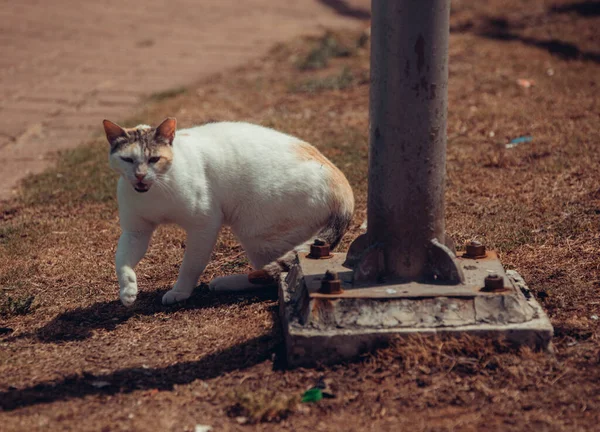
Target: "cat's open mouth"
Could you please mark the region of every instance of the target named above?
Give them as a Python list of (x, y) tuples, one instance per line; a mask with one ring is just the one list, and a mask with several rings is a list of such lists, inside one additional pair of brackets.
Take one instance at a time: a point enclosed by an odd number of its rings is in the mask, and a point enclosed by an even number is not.
[(134, 185), (134, 188), (136, 191), (141, 193), (146, 192), (150, 189), (150, 186), (140, 182)]

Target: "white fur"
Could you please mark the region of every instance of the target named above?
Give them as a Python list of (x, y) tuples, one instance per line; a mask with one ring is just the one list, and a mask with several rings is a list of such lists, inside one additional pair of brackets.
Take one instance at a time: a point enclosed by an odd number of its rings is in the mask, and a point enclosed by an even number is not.
[[(314, 236), (325, 223), (331, 212), (331, 170), (317, 161), (299, 159), (296, 144), (300, 139), (263, 127), (244, 123), (214, 123), (178, 131), (173, 142), (173, 164), (164, 176), (148, 173), (147, 181), (152, 185), (147, 193), (136, 192), (132, 186), (131, 167), (111, 158), (111, 166), (123, 173), (118, 185), (119, 214), (122, 231), (117, 250), (116, 264), (122, 302), (126, 305), (133, 304), (138, 290), (134, 268), (144, 255), (153, 231), (160, 223), (175, 223), (187, 231), (187, 247), (176, 285), (162, 297), (165, 305), (186, 299), (190, 296), (209, 259), (220, 228), (224, 224), (229, 225), (242, 244), (253, 266), (257, 269), (261, 268)], [(212, 289), (231, 291), (233, 279), (216, 279)]]
[(231, 275), (218, 277), (212, 280), (209, 284), (209, 288), (211, 291), (223, 293), (236, 292), (257, 289), (257, 285), (251, 284), (248, 279), (248, 276), (244, 274), (237, 274), (235, 275)]

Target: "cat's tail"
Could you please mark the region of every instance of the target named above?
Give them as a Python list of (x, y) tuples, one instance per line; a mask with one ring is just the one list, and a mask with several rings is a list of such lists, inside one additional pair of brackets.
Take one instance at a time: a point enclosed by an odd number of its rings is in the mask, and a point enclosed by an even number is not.
[[(342, 172), (333, 166), (332, 180), (330, 184), (331, 188), (330, 203), (330, 211), (328, 219), (318, 233), (316, 238), (330, 244), (330, 250), (334, 250), (337, 246), (348, 229), (352, 220), (354, 209), (354, 197), (352, 189), (350, 185)], [(311, 239), (309, 243), (304, 244), (305, 248), (311, 244), (315, 239)]]
[[(337, 212), (332, 214), (328, 220), (327, 223), (321, 230), (316, 238), (330, 245), (330, 249), (333, 250), (337, 247), (350, 225), (352, 218), (352, 211), (345, 211), (341, 212)], [(311, 242), (315, 240), (313, 238)]]
[(308, 252), (311, 244), (317, 239), (329, 244), (332, 251), (339, 243), (348, 229), (352, 219), (353, 207), (352, 201), (344, 210), (332, 213), (326, 224), (319, 232), (316, 237), (305, 243), (293, 249), (274, 261), (268, 264), (261, 269), (250, 273), (248, 278), (251, 283), (264, 285), (275, 283), (279, 278), (282, 272), (287, 272), (293, 263), (297, 261), (297, 252)]

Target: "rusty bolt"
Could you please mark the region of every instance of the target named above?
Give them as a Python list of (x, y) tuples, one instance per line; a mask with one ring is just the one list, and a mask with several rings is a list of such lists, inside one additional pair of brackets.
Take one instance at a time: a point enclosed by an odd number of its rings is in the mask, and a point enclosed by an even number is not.
[(492, 271), (484, 280), (484, 291), (493, 291), (502, 290), (504, 287), (504, 278), (496, 273)]
[(333, 257), (330, 252), (330, 245), (322, 240), (316, 239), (310, 247), (310, 252), (308, 256), (309, 258), (318, 259), (325, 259)]
[(466, 256), (469, 257), (473, 258), (480, 257), (485, 257), (486, 255), (486, 250), (485, 245), (478, 241), (472, 241), (467, 244), (466, 249)]
[(339, 294), (343, 292), (340, 279), (338, 277), (337, 273), (327, 270), (321, 282), (321, 286), (318, 293), (327, 294)]

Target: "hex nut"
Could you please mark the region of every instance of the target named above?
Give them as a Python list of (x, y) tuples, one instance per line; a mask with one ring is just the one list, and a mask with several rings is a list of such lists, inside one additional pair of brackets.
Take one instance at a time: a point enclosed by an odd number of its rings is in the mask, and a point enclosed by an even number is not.
[(327, 270), (321, 282), (321, 287), (320, 285), (319, 293), (326, 294), (340, 294), (344, 291), (341, 286), (341, 281), (338, 277), (337, 273)]
[(496, 273), (492, 273), (484, 278), (484, 286), (483, 290), (488, 291), (496, 291), (504, 289), (504, 278)]
[(330, 245), (322, 240), (316, 239), (310, 247), (310, 252), (307, 256), (308, 258), (317, 259), (325, 259), (333, 257), (330, 252)]
[(466, 254), (463, 256), (470, 258), (481, 258), (486, 256), (486, 249), (485, 245), (478, 241), (472, 241), (467, 244), (466, 249)]

